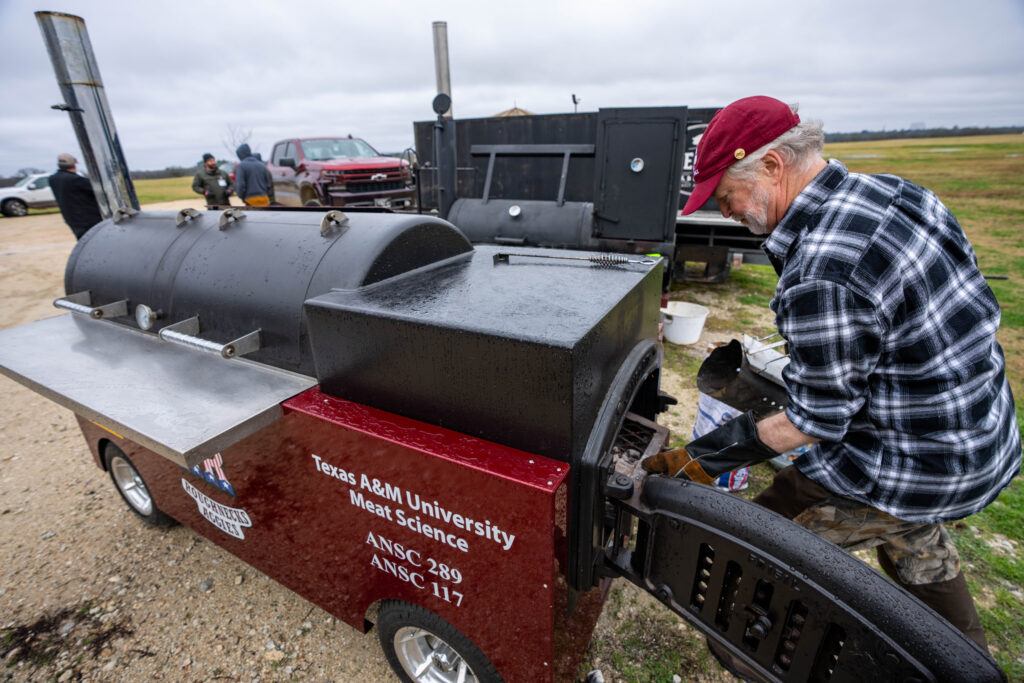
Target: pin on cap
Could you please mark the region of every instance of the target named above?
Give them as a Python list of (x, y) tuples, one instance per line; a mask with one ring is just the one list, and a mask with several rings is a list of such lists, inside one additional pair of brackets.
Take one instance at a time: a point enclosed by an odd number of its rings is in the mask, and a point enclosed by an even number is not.
[(732, 164), (745, 158), (750, 150), (757, 150), (800, 123), (800, 119), (787, 104), (774, 98), (763, 96), (755, 96), (737, 100), (717, 113), (704, 131), (696, 152), (693, 175), (695, 186), (683, 209), (683, 214), (693, 213), (706, 203), (713, 194), (721, 178)]

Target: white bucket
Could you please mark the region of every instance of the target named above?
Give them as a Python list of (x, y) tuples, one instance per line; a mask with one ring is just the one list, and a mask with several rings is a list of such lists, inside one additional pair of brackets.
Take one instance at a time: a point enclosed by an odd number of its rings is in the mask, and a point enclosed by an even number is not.
[(709, 313), (709, 309), (702, 305), (685, 302), (675, 301), (668, 303), (667, 308), (661, 308), (664, 322), (664, 336), (666, 340), (674, 344), (686, 345), (698, 342), (706, 319)]

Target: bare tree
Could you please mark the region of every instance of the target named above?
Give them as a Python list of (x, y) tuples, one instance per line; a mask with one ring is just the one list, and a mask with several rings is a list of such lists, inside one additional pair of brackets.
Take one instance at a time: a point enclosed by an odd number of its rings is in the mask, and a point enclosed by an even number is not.
[(240, 125), (236, 124), (226, 124), (225, 133), (222, 137), (222, 143), (229, 152), (229, 158), (233, 158), (237, 147), (243, 144), (250, 144), (252, 139), (253, 131), (251, 128), (247, 129)]
[(42, 169), (31, 167), (25, 167), (17, 170), (16, 177), (23, 178), (34, 174), (46, 172)]

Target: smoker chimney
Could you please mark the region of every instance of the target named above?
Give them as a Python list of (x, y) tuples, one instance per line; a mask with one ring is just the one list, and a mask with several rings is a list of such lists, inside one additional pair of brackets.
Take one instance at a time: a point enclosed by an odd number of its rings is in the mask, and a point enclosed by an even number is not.
[[(451, 98), (451, 85), (448, 44), (447, 21), (434, 21), (432, 25), (436, 84), (436, 91), (447, 95)], [(443, 115), (447, 118), (451, 118), (454, 114), (451, 106)]]
[(84, 20), (78, 16), (57, 12), (41, 11), (35, 13), (41, 31), (65, 102), (54, 107), (69, 113), (103, 218), (118, 218), (119, 213), (139, 211), (139, 204), (116, 131)]

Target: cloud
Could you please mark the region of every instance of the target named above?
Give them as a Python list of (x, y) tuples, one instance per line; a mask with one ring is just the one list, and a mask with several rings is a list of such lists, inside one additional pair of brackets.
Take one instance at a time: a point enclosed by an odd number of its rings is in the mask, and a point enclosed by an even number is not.
[[(388, 151), (412, 145), (412, 121), (429, 119), (434, 86), (431, 21), (448, 20), (455, 110), (458, 117), (486, 116), (516, 104), (538, 113), (571, 111), (570, 94), (580, 95), (585, 110), (614, 106), (719, 106), (739, 97), (760, 93), (800, 102), (803, 115), (824, 119), (828, 131), (904, 127), (917, 120), (934, 125), (1024, 124), (1024, 6), (1014, 0), (969, 4), (954, 0), (895, 2), (822, 3), (811, 0), (687, 2), (544, 2), (532, 0), (504, 4), (473, 2), (407, 3), (384, 1), (354, 5), (318, 0), (297, 3), (251, 2), (104, 3), (67, 0), (45, 6), (85, 17), (128, 163), (139, 170), (196, 162), (205, 150), (227, 156), (221, 141), (228, 123), (253, 129), (256, 143), (266, 153), (276, 139), (292, 135), (353, 133)], [(6, 93), (0, 112), (0, 175), (28, 165), (48, 168), (58, 151), (78, 149), (66, 115), (48, 108), (61, 98), (33, 14), (37, 3), (9, 0), (0, 5), (0, 92)]]

